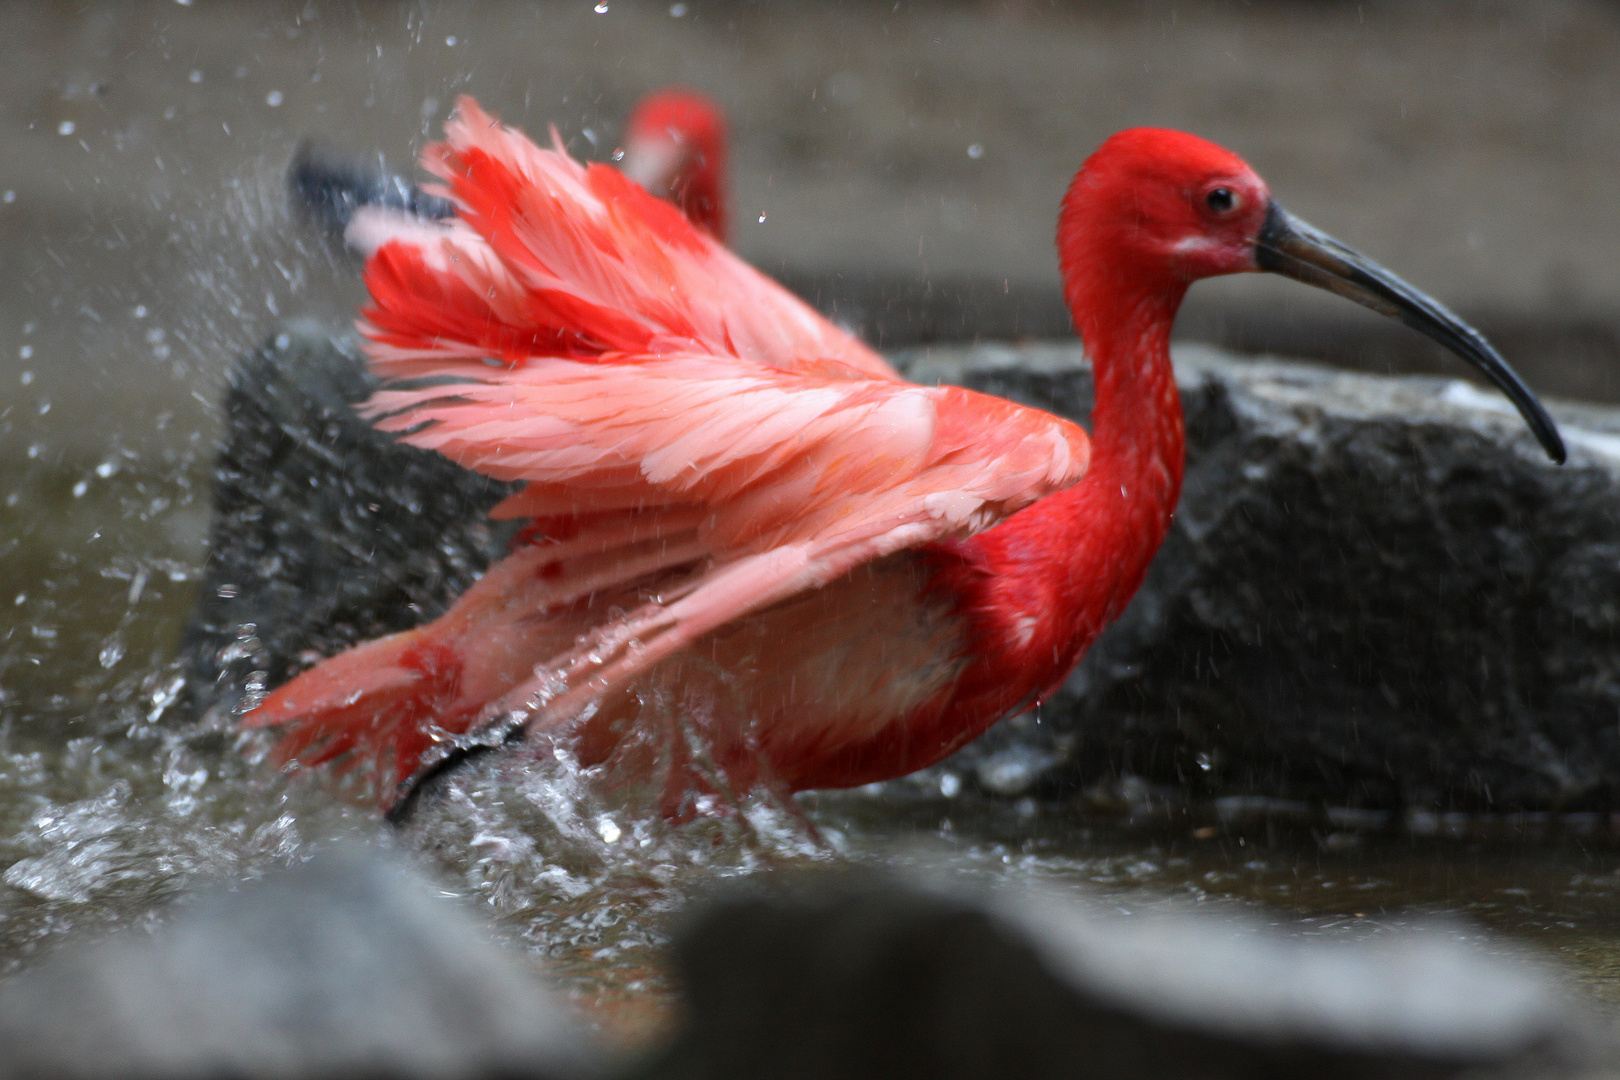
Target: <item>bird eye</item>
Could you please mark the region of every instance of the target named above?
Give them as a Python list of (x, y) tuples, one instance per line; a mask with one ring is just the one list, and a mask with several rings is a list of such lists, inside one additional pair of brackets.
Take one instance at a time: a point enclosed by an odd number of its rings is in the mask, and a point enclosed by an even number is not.
[(1238, 206), (1240, 201), (1238, 195), (1228, 187), (1216, 187), (1208, 192), (1205, 198), (1206, 204), (1213, 213), (1224, 214), (1230, 212)]

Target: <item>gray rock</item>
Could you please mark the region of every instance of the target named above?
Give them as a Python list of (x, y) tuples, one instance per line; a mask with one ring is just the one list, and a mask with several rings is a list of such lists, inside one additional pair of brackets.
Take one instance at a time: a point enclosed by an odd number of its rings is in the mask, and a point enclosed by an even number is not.
[[(1175, 353), (1190, 442), (1188, 472), (1175, 524), (1137, 599), (1087, 656), (1061, 697), (1041, 710), (1041, 723), (998, 734), (969, 751), (969, 764), (1013, 742), (1052, 747), (1065, 758), (1036, 785), (1049, 793), (1130, 774), (1207, 796), (1258, 796), (1345, 807), (1608, 810), (1620, 804), (1620, 412), (1575, 404), (1554, 407), (1572, 451), (1569, 466), (1548, 464), (1504, 399), (1460, 380), (1359, 375), (1291, 363), (1245, 360), (1190, 345)], [(1079, 417), (1089, 413), (1089, 383), (1076, 346), (940, 348), (910, 359), (910, 375), (922, 381), (956, 381)]]
[(131, 931), (59, 954), (34, 971), (0, 984), (0, 1077), (221, 1077), (254, 1078), (340, 1076), (441, 1077), (569, 1077), (593, 1072), (594, 1050), (577, 1024), (523, 962), (489, 942), (488, 933), (452, 902), (431, 894), (430, 884), (379, 856), (326, 855), (287, 873), (198, 899), (153, 937)]
[[(1054, 795), (1133, 777), (1205, 798), (1261, 798), (1345, 809), (1620, 810), (1620, 412), (1595, 407), (1556, 405), (1573, 457), (1563, 469), (1545, 462), (1504, 400), (1459, 380), (1367, 376), (1181, 346), (1176, 357), (1189, 434), (1189, 471), (1175, 526), (1141, 593), (1036, 722), (1003, 724), (951, 766), (999, 796)], [(433, 616), (506, 544), (482, 516), (505, 489), (369, 430), (349, 409), (370, 387), (352, 352), (314, 327), (289, 326), (234, 375), (207, 582), (185, 645), (199, 704), (235, 704), (245, 688), (279, 683), (308, 658)], [(921, 381), (957, 381), (1084, 419), (1091, 385), (1076, 344), (936, 348), (899, 357)]]
[(828, 1077), (1037, 1078), (1442, 1077), (1491, 1065), (1494, 1075), (1569, 1074), (1594, 1052), (1583, 1015), (1546, 971), (1499, 952), (1490, 956), (1441, 928), (1389, 932), (1353, 941), (1286, 936), (1241, 916), (1186, 910), (1124, 916), (1098, 905), (1018, 893), (975, 899), (858, 877), (790, 893), (739, 895), (712, 905), (677, 944), (679, 979), (687, 994), (687, 1026), (669, 1053), (645, 1074), (656, 1078)]

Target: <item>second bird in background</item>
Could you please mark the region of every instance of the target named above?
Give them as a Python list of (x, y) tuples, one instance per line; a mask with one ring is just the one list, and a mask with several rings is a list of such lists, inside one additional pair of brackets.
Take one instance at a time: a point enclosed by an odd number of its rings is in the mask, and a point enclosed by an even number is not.
[[(709, 96), (688, 88), (670, 87), (649, 94), (638, 102), (627, 122), (623, 144), (612, 157), (624, 173), (654, 195), (674, 203), (693, 223), (724, 243), (730, 219), (727, 192), (728, 138), (724, 109)], [(428, 191), (389, 169), (384, 159), (362, 164), (333, 150), (306, 142), (299, 150), (287, 174), (293, 206), (314, 220), (333, 239), (366, 258), (399, 229), (455, 217), (454, 203), (441, 195)]]
[(634, 110), (628, 124), (620, 165), (623, 172), (654, 195), (672, 202), (695, 224), (724, 244), (728, 236), (727, 159), (728, 138), (724, 113), (715, 101), (694, 91), (672, 87), (645, 97)]

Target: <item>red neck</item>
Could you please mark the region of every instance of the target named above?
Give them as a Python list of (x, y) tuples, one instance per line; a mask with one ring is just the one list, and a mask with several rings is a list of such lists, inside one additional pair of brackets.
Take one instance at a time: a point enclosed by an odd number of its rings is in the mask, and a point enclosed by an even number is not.
[(723, 159), (718, 149), (711, 148), (698, 152), (691, 163), (676, 175), (670, 186), (670, 197), (692, 222), (707, 231), (717, 240), (723, 243), (727, 240), (727, 217), (724, 194), (722, 190)]
[(1182, 415), (1169, 354), (1170, 329), (1185, 288), (1146, 290), (1124, 303), (1117, 291), (1104, 306), (1072, 287), (1069, 301), (1092, 364), (1095, 385), (1091, 466), (1079, 486), (1041, 501), (1019, 516), (1022, 528), (1038, 530), (1063, 544), (1046, 555), (1068, 552), (1060, 572), (1070, 617), (1079, 621), (1078, 635), (1067, 642), (1070, 666), (1100, 630), (1124, 609), (1167, 533), (1180, 490), (1184, 460)]
[[(1162, 540), (1179, 493), (1184, 455), (1182, 416), (1169, 353), (1170, 331), (1185, 288), (1143, 290), (1137, 298), (1110, 297), (1107, 305), (1090, 302), (1079, 287), (1071, 290), (1070, 301), (1074, 317), (1092, 365), (1095, 385), (1092, 433), (1092, 463), (1082, 483), (1066, 495), (1070, 503), (1117, 497), (1106, 517), (1086, 522), (1086, 529), (1116, 530), (1121, 523), (1152, 520), (1160, 523), (1157, 533), (1138, 534), (1136, 547), (1146, 546), (1148, 560)], [(1114, 489), (1125, 486), (1124, 496)], [(1092, 512), (1102, 513), (1101, 503)]]
[(1057, 689), (1101, 630), (1125, 608), (1167, 533), (1180, 490), (1184, 457), (1182, 417), (1169, 356), (1169, 334), (1185, 285), (1134, 290), (1134, 299), (1123, 301), (1117, 278), (1108, 294), (1087, 294), (1087, 281), (1068, 274), (1070, 307), (1091, 359), (1095, 382), (1091, 465), (1080, 485), (1042, 500), (957, 549), (977, 571), (947, 577), (974, 629), (976, 662), (965, 672), (953, 710), (956, 722), (978, 728)]

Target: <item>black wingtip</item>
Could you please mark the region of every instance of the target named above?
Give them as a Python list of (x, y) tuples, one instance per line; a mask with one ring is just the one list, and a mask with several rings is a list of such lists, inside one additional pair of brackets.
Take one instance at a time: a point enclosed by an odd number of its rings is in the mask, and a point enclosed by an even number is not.
[(366, 206), (389, 208), (434, 221), (454, 216), (454, 207), (448, 200), (428, 194), (402, 176), (390, 171), (381, 156), (372, 162), (362, 162), (306, 140), (298, 149), (288, 169), (289, 197), (295, 209), (318, 226), (332, 242), (342, 244), (345, 231), (358, 208)]

